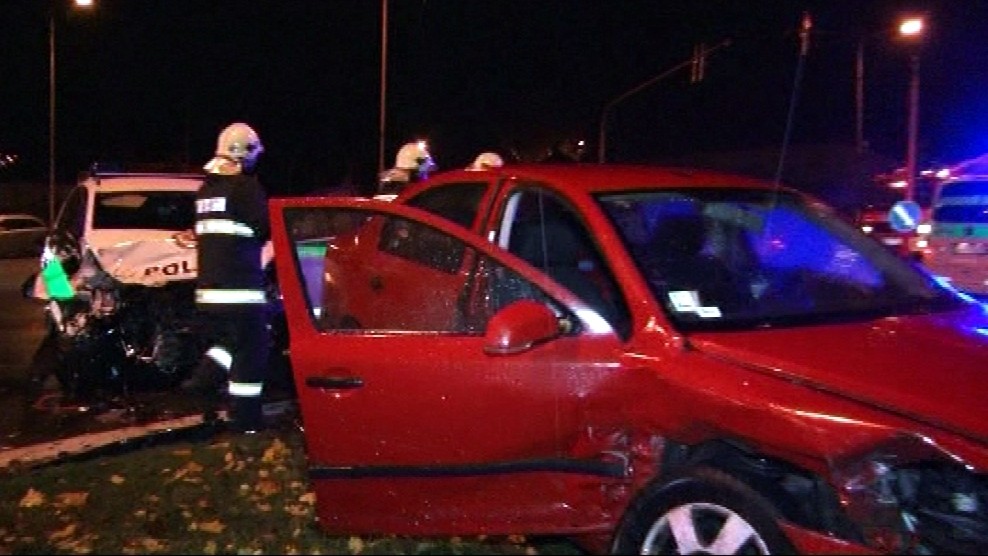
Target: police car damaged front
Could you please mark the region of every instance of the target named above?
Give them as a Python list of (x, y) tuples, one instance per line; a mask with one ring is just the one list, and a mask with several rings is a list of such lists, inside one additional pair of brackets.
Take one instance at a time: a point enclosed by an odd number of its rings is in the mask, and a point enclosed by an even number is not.
[(37, 278), (25, 286), (25, 295), (44, 301), (48, 333), (40, 348), (40, 375), (54, 374), (66, 395), (82, 397), (105, 391), (114, 392), (129, 387), (169, 388), (180, 382), (197, 362), (203, 351), (203, 323), (194, 303), (196, 253), (194, 239), (190, 233), (158, 238), (133, 239), (104, 244), (90, 244), (83, 248), (70, 237), (51, 236), (46, 244)]

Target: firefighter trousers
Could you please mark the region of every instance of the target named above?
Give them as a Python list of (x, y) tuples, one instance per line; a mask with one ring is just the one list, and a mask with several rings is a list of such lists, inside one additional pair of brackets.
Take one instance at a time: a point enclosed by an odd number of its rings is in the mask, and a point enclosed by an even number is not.
[(220, 376), (225, 378), (230, 404), (230, 419), (233, 429), (241, 431), (255, 431), (263, 428), (262, 395), (268, 367), (270, 344), (267, 326), (267, 315), (265, 306), (249, 305), (241, 308), (213, 311), (208, 308), (204, 310), (209, 328), (207, 350), (196, 371), (198, 377)]

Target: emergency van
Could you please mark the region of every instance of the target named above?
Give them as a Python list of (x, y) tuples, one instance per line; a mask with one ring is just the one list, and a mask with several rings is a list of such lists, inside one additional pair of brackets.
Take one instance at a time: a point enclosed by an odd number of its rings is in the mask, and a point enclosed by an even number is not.
[(929, 270), (962, 291), (978, 295), (988, 295), (988, 174), (982, 175), (969, 174), (950, 177), (942, 183), (934, 200), (930, 233), (928, 237), (928, 250), (923, 262)]

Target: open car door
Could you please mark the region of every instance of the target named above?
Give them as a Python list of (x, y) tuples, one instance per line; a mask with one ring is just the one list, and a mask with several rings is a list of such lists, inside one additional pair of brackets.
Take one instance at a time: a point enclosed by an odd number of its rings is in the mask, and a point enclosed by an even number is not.
[(609, 423), (605, 413), (621, 411), (605, 401), (608, 383), (620, 373), (620, 340), (606, 322), (568, 291), (516, 257), (455, 224), (415, 208), (360, 198), (271, 199), (270, 210), (278, 276), (288, 323), (292, 367), (295, 376), (320, 524), (333, 534), (546, 534), (608, 531), (614, 527), (622, 501), (606, 485), (620, 486), (625, 481), (627, 460), (593, 439)]

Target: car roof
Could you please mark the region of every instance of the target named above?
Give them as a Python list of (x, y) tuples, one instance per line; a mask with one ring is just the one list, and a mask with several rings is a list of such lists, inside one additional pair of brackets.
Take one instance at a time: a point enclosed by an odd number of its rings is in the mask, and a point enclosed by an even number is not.
[(101, 173), (93, 175), (86, 179), (84, 183), (95, 185), (97, 191), (102, 192), (161, 191), (165, 190), (184, 191), (197, 191), (205, 177), (205, 174), (182, 173)]
[(772, 188), (773, 184), (769, 180), (724, 172), (684, 167), (621, 164), (559, 163), (535, 163), (531, 164), (512, 164), (489, 170), (450, 170), (435, 174), (432, 178), (406, 189), (401, 196), (428, 188), (430, 184), (454, 181), (473, 181), (482, 176), (487, 179), (492, 175), (510, 179), (542, 181), (565, 185), (566, 189), (592, 194), (641, 188), (670, 187), (741, 187)]

